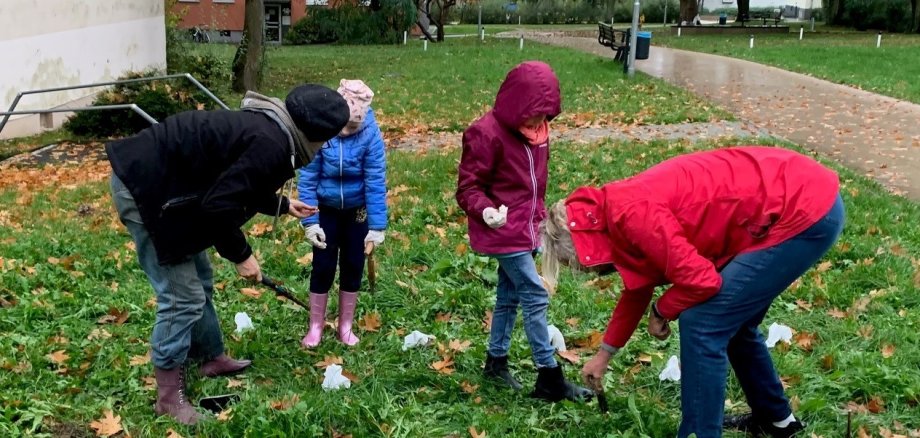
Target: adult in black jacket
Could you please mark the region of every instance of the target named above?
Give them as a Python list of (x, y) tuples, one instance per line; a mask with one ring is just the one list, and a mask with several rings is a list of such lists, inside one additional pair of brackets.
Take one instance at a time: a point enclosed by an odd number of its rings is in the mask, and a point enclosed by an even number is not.
[(279, 212), (303, 218), (315, 213), (315, 207), (275, 194), (299, 167), (309, 163), (322, 144), (340, 132), (350, 118), (347, 103), (337, 92), (321, 85), (303, 85), (291, 91), (284, 102), (250, 92), (245, 95), (241, 111), (192, 111), (174, 115), (132, 137), (106, 144), (106, 151), (113, 168), (112, 189), (116, 209), (135, 242), (139, 262), (151, 282), (157, 297), (157, 314), (150, 342), (158, 392), (155, 410), (158, 415), (168, 415), (185, 424), (195, 424), (201, 417), (185, 398), (185, 362), (190, 359), (202, 361), (200, 373), (210, 377), (240, 372), (252, 362), (232, 359), (225, 354), (221, 331), (212, 301), (213, 287), (212, 272), (206, 251), (212, 245), (222, 257), (234, 263), (240, 276), (259, 282), (262, 274), (240, 227), (257, 213), (273, 215)]

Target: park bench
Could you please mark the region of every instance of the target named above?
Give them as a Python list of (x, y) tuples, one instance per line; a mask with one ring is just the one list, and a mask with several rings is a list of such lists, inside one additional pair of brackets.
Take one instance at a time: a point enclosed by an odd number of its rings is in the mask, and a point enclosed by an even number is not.
[(762, 25), (766, 26), (768, 21), (772, 20), (774, 26), (778, 26), (782, 18), (781, 12), (771, 11), (755, 11), (749, 15), (740, 17), (740, 22), (741, 20), (743, 26), (747, 22), (758, 20), (762, 20)]
[(617, 30), (607, 23), (598, 22), (598, 43), (603, 46), (611, 48), (615, 53), (614, 60), (626, 62), (628, 56), (629, 46), (629, 31)]

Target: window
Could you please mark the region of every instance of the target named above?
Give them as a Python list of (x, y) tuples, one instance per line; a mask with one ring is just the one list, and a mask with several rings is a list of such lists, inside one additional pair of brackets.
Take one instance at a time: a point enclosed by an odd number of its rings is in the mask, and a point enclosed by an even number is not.
[(235, 3), (235, 0), (212, 0), (214, 4), (215, 3), (224, 3), (231, 4)]
[(309, 6), (328, 6), (328, 0), (306, 0), (306, 5)]
[(198, 3), (201, 1), (199, 0), (177, 0), (181, 3)]

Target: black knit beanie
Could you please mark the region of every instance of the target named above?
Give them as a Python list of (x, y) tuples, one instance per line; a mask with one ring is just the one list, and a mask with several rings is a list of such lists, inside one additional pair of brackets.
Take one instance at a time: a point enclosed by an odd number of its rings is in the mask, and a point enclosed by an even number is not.
[(309, 141), (318, 142), (323, 142), (332, 138), (340, 132), (349, 120), (349, 108), (344, 98), (336, 91), (324, 86), (315, 84), (305, 84), (295, 88), (286, 96), (285, 105), (295, 124), (305, 135)]

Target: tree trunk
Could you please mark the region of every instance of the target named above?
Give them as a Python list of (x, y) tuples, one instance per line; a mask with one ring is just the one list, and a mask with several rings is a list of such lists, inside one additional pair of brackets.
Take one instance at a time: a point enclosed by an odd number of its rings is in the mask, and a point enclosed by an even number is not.
[(680, 0), (680, 21), (682, 25), (694, 25), (694, 19), (698, 14), (698, 5), (697, 0)]
[(736, 21), (741, 22), (745, 21), (749, 17), (750, 13), (750, 0), (737, 0), (738, 9), (738, 13)]
[(912, 15), (911, 26), (912, 32), (920, 33), (920, 0), (911, 0), (911, 5)]
[(232, 87), (235, 92), (256, 91), (260, 88), (262, 70), (264, 30), (264, 9), (263, 0), (245, 0), (245, 18), (243, 36), (235, 55), (232, 68), (234, 77)]

